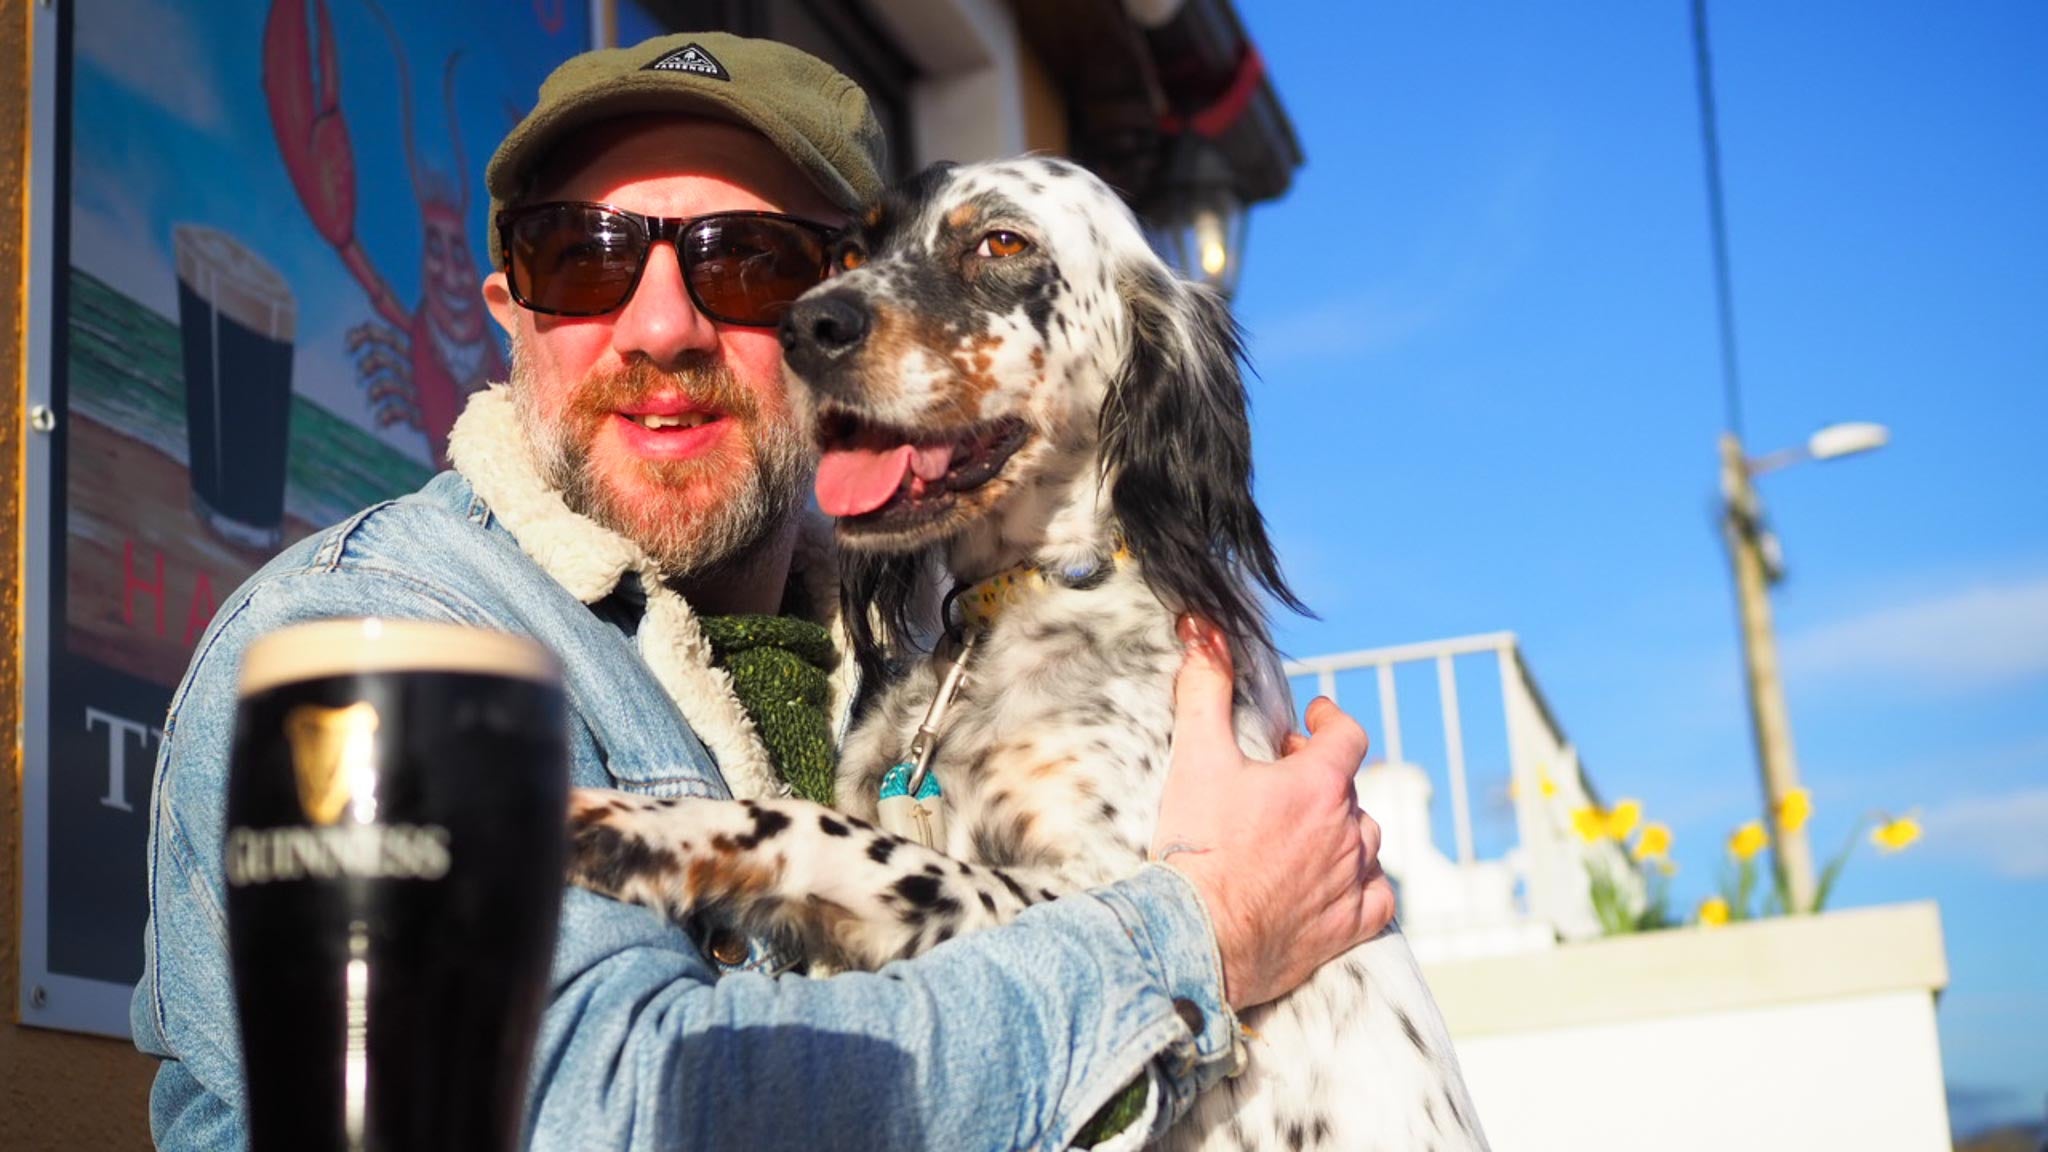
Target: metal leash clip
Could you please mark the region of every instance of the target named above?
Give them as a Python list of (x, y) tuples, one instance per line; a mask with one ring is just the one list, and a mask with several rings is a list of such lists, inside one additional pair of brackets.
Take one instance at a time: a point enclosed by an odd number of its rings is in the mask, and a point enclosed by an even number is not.
[(942, 851), (945, 837), (944, 801), (938, 778), (930, 767), (946, 711), (967, 679), (966, 667), (979, 632), (969, 631), (912, 740), (908, 753), (886, 773), (879, 790), (878, 819), (885, 830), (933, 849)]

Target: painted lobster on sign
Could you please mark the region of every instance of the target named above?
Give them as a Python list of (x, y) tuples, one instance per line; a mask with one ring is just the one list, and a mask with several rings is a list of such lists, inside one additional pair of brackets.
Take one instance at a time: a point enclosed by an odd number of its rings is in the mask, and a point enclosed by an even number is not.
[(477, 263), (466, 234), (469, 194), (453, 100), (453, 78), (459, 53), (450, 53), (443, 67), (443, 99), (448, 111), (455, 175), (452, 180), (424, 166), (414, 139), (412, 85), (404, 47), (388, 17), (373, 0), (362, 0), (389, 38), (397, 62), (405, 152), (422, 225), (422, 301), (416, 310), (406, 307), (372, 263), (355, 231), (356, 191), (354, 156), (340, 105), (335, 45), (326, 0), (309, 0), (317, 24), (317, 66), (308, 18), (308, 0), (274, 0), (265, 26), (263, 86), (280, 155), (308, 216), (368, 295), (378, 318), (348, 332), (347, 346), (379, 426), (409, 425), (425, 435), (437, 466), (445, 463), (446, 438), (469, 393), (505, 376), (503, 353), (488, 329), (480, 295)]

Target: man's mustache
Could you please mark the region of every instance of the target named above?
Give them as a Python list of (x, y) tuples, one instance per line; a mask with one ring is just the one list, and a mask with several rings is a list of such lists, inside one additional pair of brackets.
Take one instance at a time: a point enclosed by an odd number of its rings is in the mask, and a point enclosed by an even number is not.
[(633, 360), (623, 370), (589, 375), (571, 398), (570, 413), (587, 419), (600, 418), (618, 410), (639, 404), (651, 397), (666, 392), (681, 393), (692, 405), (748, 422), (758, 416), (759, 407), (756, 397), (742, 385), (729, 368), (706, 357), (703, 361), (689, 362), (668, 370), (642, 358)]

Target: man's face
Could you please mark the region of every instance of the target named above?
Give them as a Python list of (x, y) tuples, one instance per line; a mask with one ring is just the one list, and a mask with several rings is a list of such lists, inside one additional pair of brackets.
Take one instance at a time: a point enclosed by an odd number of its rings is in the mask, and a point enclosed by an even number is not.
[[(630, 300), (602, 316), (575, 318), (534, 314), (512, 300), (501, 269), (486, 280), (484, 298), (512, 340), (511, 384), (536, 463), (573, 509), (625, 535), (646, 550), (670, 577), (691, 577), (749, 553), (782, 527), (809, 485), (815, 451), (781, 381), (781, 349), (775, 329), (717, 324), (693, 307), (673, 245), (655, 245)], [(840, 217), (768, 141), (738, 126), (699, 121), (646, 118), (613, 126), (535, 199), (602, 202), (650, 216), (691, 217), (724, 211), (770, 210), (835, 224)]]

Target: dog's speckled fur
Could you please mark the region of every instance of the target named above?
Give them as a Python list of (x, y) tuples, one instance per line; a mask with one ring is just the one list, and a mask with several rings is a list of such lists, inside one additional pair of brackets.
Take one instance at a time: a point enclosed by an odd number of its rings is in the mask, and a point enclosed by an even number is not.
[[(1239, 670), (1238, 732), (1247, 755), (1271, 759), (1293, 716), (1256, 597), (1260, 586), (1292, 605), (1250, 494), (1249, 431), (1236, 330), (1220, 299), (1169, 274), (1117, 197), (1089, 172), (1061, 160), (1038, 157), (927, 172), (889, 196), (844, 243), (841, 274), (806, 297), (784, 325), (785, 346), (822, 419), (856, 420), (932, 443), (1022, 424), (1025, 436), (994, 479), (911, 512), (887, 509), (841, 521), (847, 616), (869, 668), (910, 651), (916, 573), (936, 555), (962, 584), (1022, 563), (1088, 578), (1048, 586), (1002, 613), (981, 640), (934, 757), (949, 807), (949, 841), (938, 854), (873, 827), (879, 776), (901, 756), (936, 687), (941, 659), (920, 659), (882, 688), (842, 754), (839, 812), (797, 801), (727, 803), (580, 793), (575, 802), (577, 882), (684, 917), (707, 912), (794, 940), (827, 965), (872, 968), (1012, 917), (1027, 905), (1128, 874), (1143, 864), (1170, 752), (1177, 612), (1197, 610), (1228, 632)], [(1164, 1141), (1174, 1149), (1478, 1149), (1486, 1147), (1442, 1020), (1397, 929), (1324, 968), (1290, 996), (1244, 1014), (1252, 1033), (1248, 1071), (1203, 1095)], [(819, 343), (820, 309), (858, 312), (862, 336)]]

